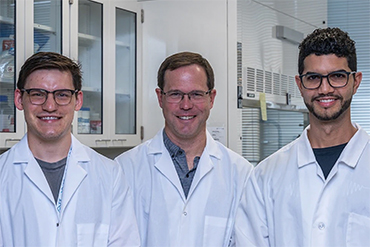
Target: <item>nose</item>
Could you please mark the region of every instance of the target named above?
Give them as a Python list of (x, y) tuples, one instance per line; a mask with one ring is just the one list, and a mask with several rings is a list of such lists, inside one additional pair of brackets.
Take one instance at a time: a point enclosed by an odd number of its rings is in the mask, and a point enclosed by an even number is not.
[(49, 92), (46, 97), (47, 97), (46, 100), (42, 106), (44, 110), (49, 111), (53, 111), (57, 108), (57, 104), (54, 98), (54, 97), (53, 93)]
[(191, 109), (193, 106), (193, 104), (191, 100), (189, 95), (188, 94), (184, 94), (183, 98), (180, 102), (180, 108), (187, 110), (187, 109)]
[(329, 80), (327, 76), (323, 76), (322, 79), (321, 86), (320, 84), (319, 90), (321, 93), (326, 94), (326, 93), (334, 91), (334, 88), (329, 84)]

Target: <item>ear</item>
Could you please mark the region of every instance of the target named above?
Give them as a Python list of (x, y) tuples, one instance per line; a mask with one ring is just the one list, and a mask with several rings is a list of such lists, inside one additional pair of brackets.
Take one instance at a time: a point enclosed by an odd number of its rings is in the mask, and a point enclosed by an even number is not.
[(354, 89), (353, 96), (357, 91), (358, 87), (359, 87), (362, 80), (362, 72), (356, 72), (354, 79)]
[(299, 76), (300, 75), (296, 75), (295, 77), (295, 81), (300, 91), (300, 92), (302, 96), (302, 91), (304, 90), (303, 86), (301, 82), (301, 80)]
[(210, 93), (211, 107), (212, 109), (214, 102), (217, 92), (216, 89), (212, 89)]
[(14, 103), (17, 109), (19, 110), (23, 110), (23, 102), (22, 95), (23, 95), (21, 91), (17, 88), (14, 93)]
[(75, 111), (79, 111), (81, 108), (83, 104), (83, 93), (82, 91), (78, 91), (77, 94), (75, 104)]
[(157, 95), (158, 102), (160, 107), (163, 108), (162, 105), (163, 104), (162, 97), (162, 95), (163, 97), (162, 92), (160, 88), (156, 88), (155, 91)]

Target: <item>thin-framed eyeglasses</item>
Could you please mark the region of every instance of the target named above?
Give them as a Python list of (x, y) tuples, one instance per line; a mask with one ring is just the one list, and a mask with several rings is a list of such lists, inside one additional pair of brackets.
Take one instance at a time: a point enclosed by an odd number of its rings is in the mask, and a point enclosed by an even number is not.
[(317, 73), (307, 73), (299, 76), (300, 79), (302, 84), (305, 89), (309, 89), (311, 90), (319, 88), (321, 86), (323, 78), (327, 78), (327, 80), (330, 86), (334, 88), (339, 88), (344, 87), (348, 84), (349, 78), (350, 75), (358, 73), (355, 71), (348, 72), (346, 71), (335, 71), (333, 72), (326, 74), (328, 75), (324, 75)]
[(28, 93), (31, 104), (36, 105), (43, 105), (46, 101), (50, 93), (53, 94), (53, 97), (56, 103), (61, 106), (68, 105), (71, 101), (72, 100), (72, 96), (79, 91), (78, 89), (74, 90), (68, 89), (60, 89), (52, 91), (50, 91), (43, 89), (35, 88), (32, 88), (28, 89), (21, 89), (22, 92), (27, 92), (27, 95)]
[(211, 89), (207, 91), (196, 90), (190, 91), (192, 92), (185, 93), (181, 91), (177, 90), (171, 90), (167, 92), (163, 92), (165, 91), (161, 90), (161, 93), (166, 96), (166, 101), (169, 103), (178, 103), (182, 101), (183, 100), (185, 95), (187, 95), (192, 102), (196, 104), (198, 103), (202, 103), (206, 101), (206, 96), (212, 91)]

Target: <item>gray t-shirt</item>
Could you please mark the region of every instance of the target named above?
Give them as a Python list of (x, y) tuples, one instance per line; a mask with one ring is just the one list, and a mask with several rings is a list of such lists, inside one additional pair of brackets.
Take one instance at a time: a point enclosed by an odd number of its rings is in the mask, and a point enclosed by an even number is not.
[(55, 203), (57, 202), (60, 188), (63, 177), (67, 159), (67, 157), (59, 161), (52, 163), (50, 163), (40, 160), (36, 158), (36, 159), (40, 166), (47, 180), (51, 190), (54, 197)]

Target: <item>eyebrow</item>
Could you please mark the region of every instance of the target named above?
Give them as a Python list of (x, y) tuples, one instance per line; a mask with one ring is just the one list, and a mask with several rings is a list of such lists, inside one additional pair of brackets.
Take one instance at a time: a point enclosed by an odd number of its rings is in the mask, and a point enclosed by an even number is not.
[[(328, 73), (327, 74), (335, 72), (348, 72), (344, 69), (338, 69), (340, 70), (335, 70)], [(304, 74), (318, 74), (322, 75), (323, 74), (316, 72), (308, 71)]]

